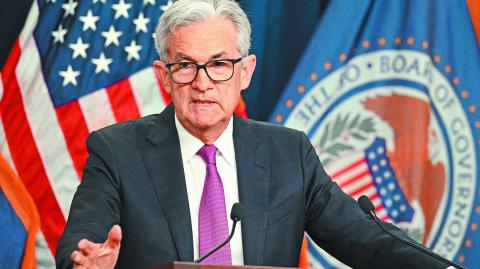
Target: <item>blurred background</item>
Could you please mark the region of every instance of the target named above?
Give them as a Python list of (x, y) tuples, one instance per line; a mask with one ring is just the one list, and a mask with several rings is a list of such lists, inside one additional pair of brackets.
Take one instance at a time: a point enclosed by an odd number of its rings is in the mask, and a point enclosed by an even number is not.
[[(478, 168), (480, 147), (480, 0), (404, 0), (398, 1), (376, 0), (245, 0), (239, 2), (246, 11), (252, 25), (252, 53), (257, 54), (257, 66), (251, 83), (237, 109), (240, 116), (283, 125), (303, 131), (308, 135), (328, 173), (354, 199), (365, 193), (374, 203), (376, 212), (383, 220), (396, 223), (412, 237), (446, 258), (472, 268), (480, 263), (479, 247), (480, 195)], [(0, 189), (0, 241), (0, 268), (54, 268), (54, 252), (68, 215), (71, 199), (80, 180), (86, 158), (85, 139), (90, 132), (108, 125), (162, 111), (171, 99), (151, 70), (151, 63), (157, 58), (152, 36), (158, 18), (173, 0), (66, 0), (10, 1), (2, 0), (0, 12), (0, 148), (1, 152)], [(300, 265), (305, 268), (346, 268), (343, 264), (329, 256), (307, 237)]]

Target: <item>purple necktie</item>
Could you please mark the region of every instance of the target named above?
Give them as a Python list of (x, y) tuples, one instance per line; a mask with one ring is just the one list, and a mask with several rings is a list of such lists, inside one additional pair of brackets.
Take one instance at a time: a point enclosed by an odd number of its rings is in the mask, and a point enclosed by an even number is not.
[[(224, 191), (221, 179), (216, 166), (216, 154), (217, 148), (213, 145), (206, 145), (201, 148), (197, 154), (206, 162), (206, 175), (200, 204), (199, 215), (199, 243), (200, 257), (209, 251), (229, 236), (225, 202)], [(229, 243), (201, 262), (203, 263), (214, 264), (231, 264), (231, 258), (230, 245)]]

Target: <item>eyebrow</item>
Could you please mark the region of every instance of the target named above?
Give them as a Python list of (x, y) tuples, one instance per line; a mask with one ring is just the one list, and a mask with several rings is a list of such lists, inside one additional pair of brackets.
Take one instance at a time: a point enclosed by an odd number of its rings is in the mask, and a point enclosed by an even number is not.
[(176, 53), (175, 55), (175, 59), (187, 60), (192, 61), (194, 61), (192, 60), (194, 59), (189, 56), (182, 53)]
[[(177, 59), (186, 60), (194, 62), (196, 62), (192, 57), (182, 53), (176, 53), (175, 58)], [(226, 55), (227, 53), (225, 51), (221, 51), (221, 52), (216, 53), (211, 56), (210, 56), (209, 60), (212, 60), (217, 59)]]
[(211, 60), (216, 59), (222, 57), (227, 54), (225, 51), (223, 51), (218, 53), (217, 53), (211, 56), (210, 58)]

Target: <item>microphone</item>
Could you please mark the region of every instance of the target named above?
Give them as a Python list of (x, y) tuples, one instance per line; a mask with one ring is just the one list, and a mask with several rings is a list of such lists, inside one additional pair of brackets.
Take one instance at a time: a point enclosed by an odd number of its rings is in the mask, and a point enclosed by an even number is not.
[(201, 257), (195, 260), (194, 263), (199, 263), (211, 255), (219, 249), (228, 243), (232, 238), (234, 234), (237, 222), (242, 220), (243, 214), (243, 208), (241, 204), (239, 203), (235, 203), (232, 207), (230, 217), (233, 221), (232, 230), (228, 238), (224, 241), (212, 249)]
[(386, 233), (392, 237), (402, 242), (407, 245), (412, 247), (427, 255), (443, 262), (447, 264), (456, 268), (465, 269), (466, 268), (446, 259), (443, 257), (435, 253), (429, 249), (417, 243), (412, 242), (393, 233), (386, 229), (376, 215), (374, 211), (374, 205), (366, 195), (362, 195), (358, 200), (358, 203), (364, 213), (369, 214), (374, 220), (379, 227)]

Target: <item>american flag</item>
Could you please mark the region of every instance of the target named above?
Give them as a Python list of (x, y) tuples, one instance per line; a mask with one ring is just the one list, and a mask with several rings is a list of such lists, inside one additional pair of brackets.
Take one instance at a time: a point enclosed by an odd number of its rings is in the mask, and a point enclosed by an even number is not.
[(386, 154), (386, 147), (385, 140), (377, 137), (364, 151), (353, 153), (343, 157), (338, 161), (329, 164), (326, 169), (330, 174), (333, 180), (348, 194), (356, 200), (361, 196), (366, 195), (373, 203), (375, 207), (375, 212), (379, 218), (385, 221), (392, 221), (395, 223), (409, 221), (413, 219), (414, 210), (409, 203), (400, 186)]
[(63, 231), (72, 198), (81, 179), (82, 170), (87, 157), (84, 140), (91, 131), (118, 122), (159, 112), (169, 103), (169, 98), (156, 78), (151, 67), (152, 62), (157, 58), (152, 34), (160, 14), (172, 4), (172, 0), (63, 0), (34, 1), (24, 27), (16, 41), (1, 72), (0, 87), (0, 151), (21, 179), (36, 204), (41, 220), (41, 231), (38, 235), (36, 253), (39, 267), (54, 267), (53, 258), (58, 241)]

